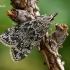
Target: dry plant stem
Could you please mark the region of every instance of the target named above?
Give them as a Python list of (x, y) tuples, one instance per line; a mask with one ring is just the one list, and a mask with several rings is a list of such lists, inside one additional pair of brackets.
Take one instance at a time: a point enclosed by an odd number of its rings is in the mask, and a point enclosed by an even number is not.
[(38, 46), (38, 50), (42, 53), (44, 58), (45, 58), (45, 63), (48, 65), (49, 69), (50, 70), (64, 70), (64, 65), (63, 67), (64, 63), (65, 62), (61, 62), (61, 58), (60, 60), (61, 56), (61, 55), (58, 54), (58, 49), (63, 47), (62, 46), (62, 45), (64, 41), (68, 35), (67, 31), (68, 29), (67, 25), (65, 24), (59, 24), (61, 25), (56, 24), (56, 28), (54, 32), (53, 33), (49, 35), (48, 32), (46, 33), (40, 43), (40, 46)]

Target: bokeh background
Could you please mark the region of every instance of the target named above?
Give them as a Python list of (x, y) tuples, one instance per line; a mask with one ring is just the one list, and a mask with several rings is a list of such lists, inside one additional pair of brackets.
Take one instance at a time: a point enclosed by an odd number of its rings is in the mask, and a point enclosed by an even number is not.
[[(0, 70), (47, 70), (47, 66), (43, 65), (44, 60), (43, 59), (42, 55), (38, 52), (37, 48), (34, 49), (30, 55), (29, 53), (29, 56), (21, 61), (16, 63), (12, 61), (11, 57), (10, 56), (10, 49), (2, 44), (0, 42)], [(38, 2), (38, 7), (39, 5), (41, 15), (45, 14), (49, 15), (55, 12), (58, 12), (58, 16), (56, 16), (56, 19), (55, 17), (54, 22), (61, 23), (66, 23), (70, 29), (70, 0), (40, 0), (39, 4)], [(0, 34), (4, 32), (7, 28), (9, 28), (13, 26), (13, 24), (16, 24), (9, 18), (8, 17), (6, 14), (6, 11), (11, 9), (12, 7), (10, 4), (10, 0), (0, 0), (0, 30)], [(63, 45), (64, 46), (63, 49), (60, 49), (59, 52), (62, 56), (62, 61), (65, 61), (65, 70), (70, 70), (70, 36), (68, 36), (66, 40)], [(54, 26), (52, 26), (50, 27), (54, 29)], [(70, 30), (68, 30), (69, 35), (70, 33)], [(3, 7), (1, 7), (2, 4)], [(5, 4), (5, 8), (4, 6)]]

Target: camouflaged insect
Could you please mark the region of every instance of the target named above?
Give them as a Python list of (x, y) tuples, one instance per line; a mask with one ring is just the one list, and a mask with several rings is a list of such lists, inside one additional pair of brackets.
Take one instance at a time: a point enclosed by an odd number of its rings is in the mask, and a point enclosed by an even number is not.
[(7, 29), (4, 33), (0, 35), (0, 42), (1, 42), (7, 46), (11, 47), (10, 48), (10, 52), (12, 57), (14, 61), (19, 61), (24, 58), (33, 50), (35, 46), (37, 46), (44, 35), (47, 31), (47, 29), (48, 29), (50, 25), (52, 20), (53, 20), (57, 13), (54, 14), (50, 16), (43, 16), (38, 18), (24, 23), (18, 24), (12, 27)]

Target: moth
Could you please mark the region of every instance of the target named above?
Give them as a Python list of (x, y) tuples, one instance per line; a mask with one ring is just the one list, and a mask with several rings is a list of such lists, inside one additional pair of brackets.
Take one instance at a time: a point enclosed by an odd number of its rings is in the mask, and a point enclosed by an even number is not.
[(36, 19), (22, 23), (15, 25), (10, 28), (7, 29), (4, 33), (0, 35), (0, 42), (1, 42), (5, 45), (10, 47), (10, 52), (11, 56), (14, 61), (19, 61), (26, 57), (27, 55), (28, 57), (28, 55), (34, 48), (35, 47), (37, 46), (44, 35), (47, 31), (50, 26), (50, 25), (52, 22), (52, 21), (57, 14), (58, 13), (55, 13), (49, 16), (43, 16), (39, 17)]

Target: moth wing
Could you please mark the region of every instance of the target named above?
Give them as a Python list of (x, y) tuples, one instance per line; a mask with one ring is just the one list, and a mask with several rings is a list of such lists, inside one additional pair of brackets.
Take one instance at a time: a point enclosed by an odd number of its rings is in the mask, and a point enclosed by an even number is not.
[(28, 49), (27, 47), (23, 47), (23, 49), (20, 49), (16, 47), (12, 47), (11, 49), (10, 47), (10, 53), (11, 57), (13, 60), (14, 61), (19, 61), (23, 59), (29, 55), (29, 53), (34, 49)]

